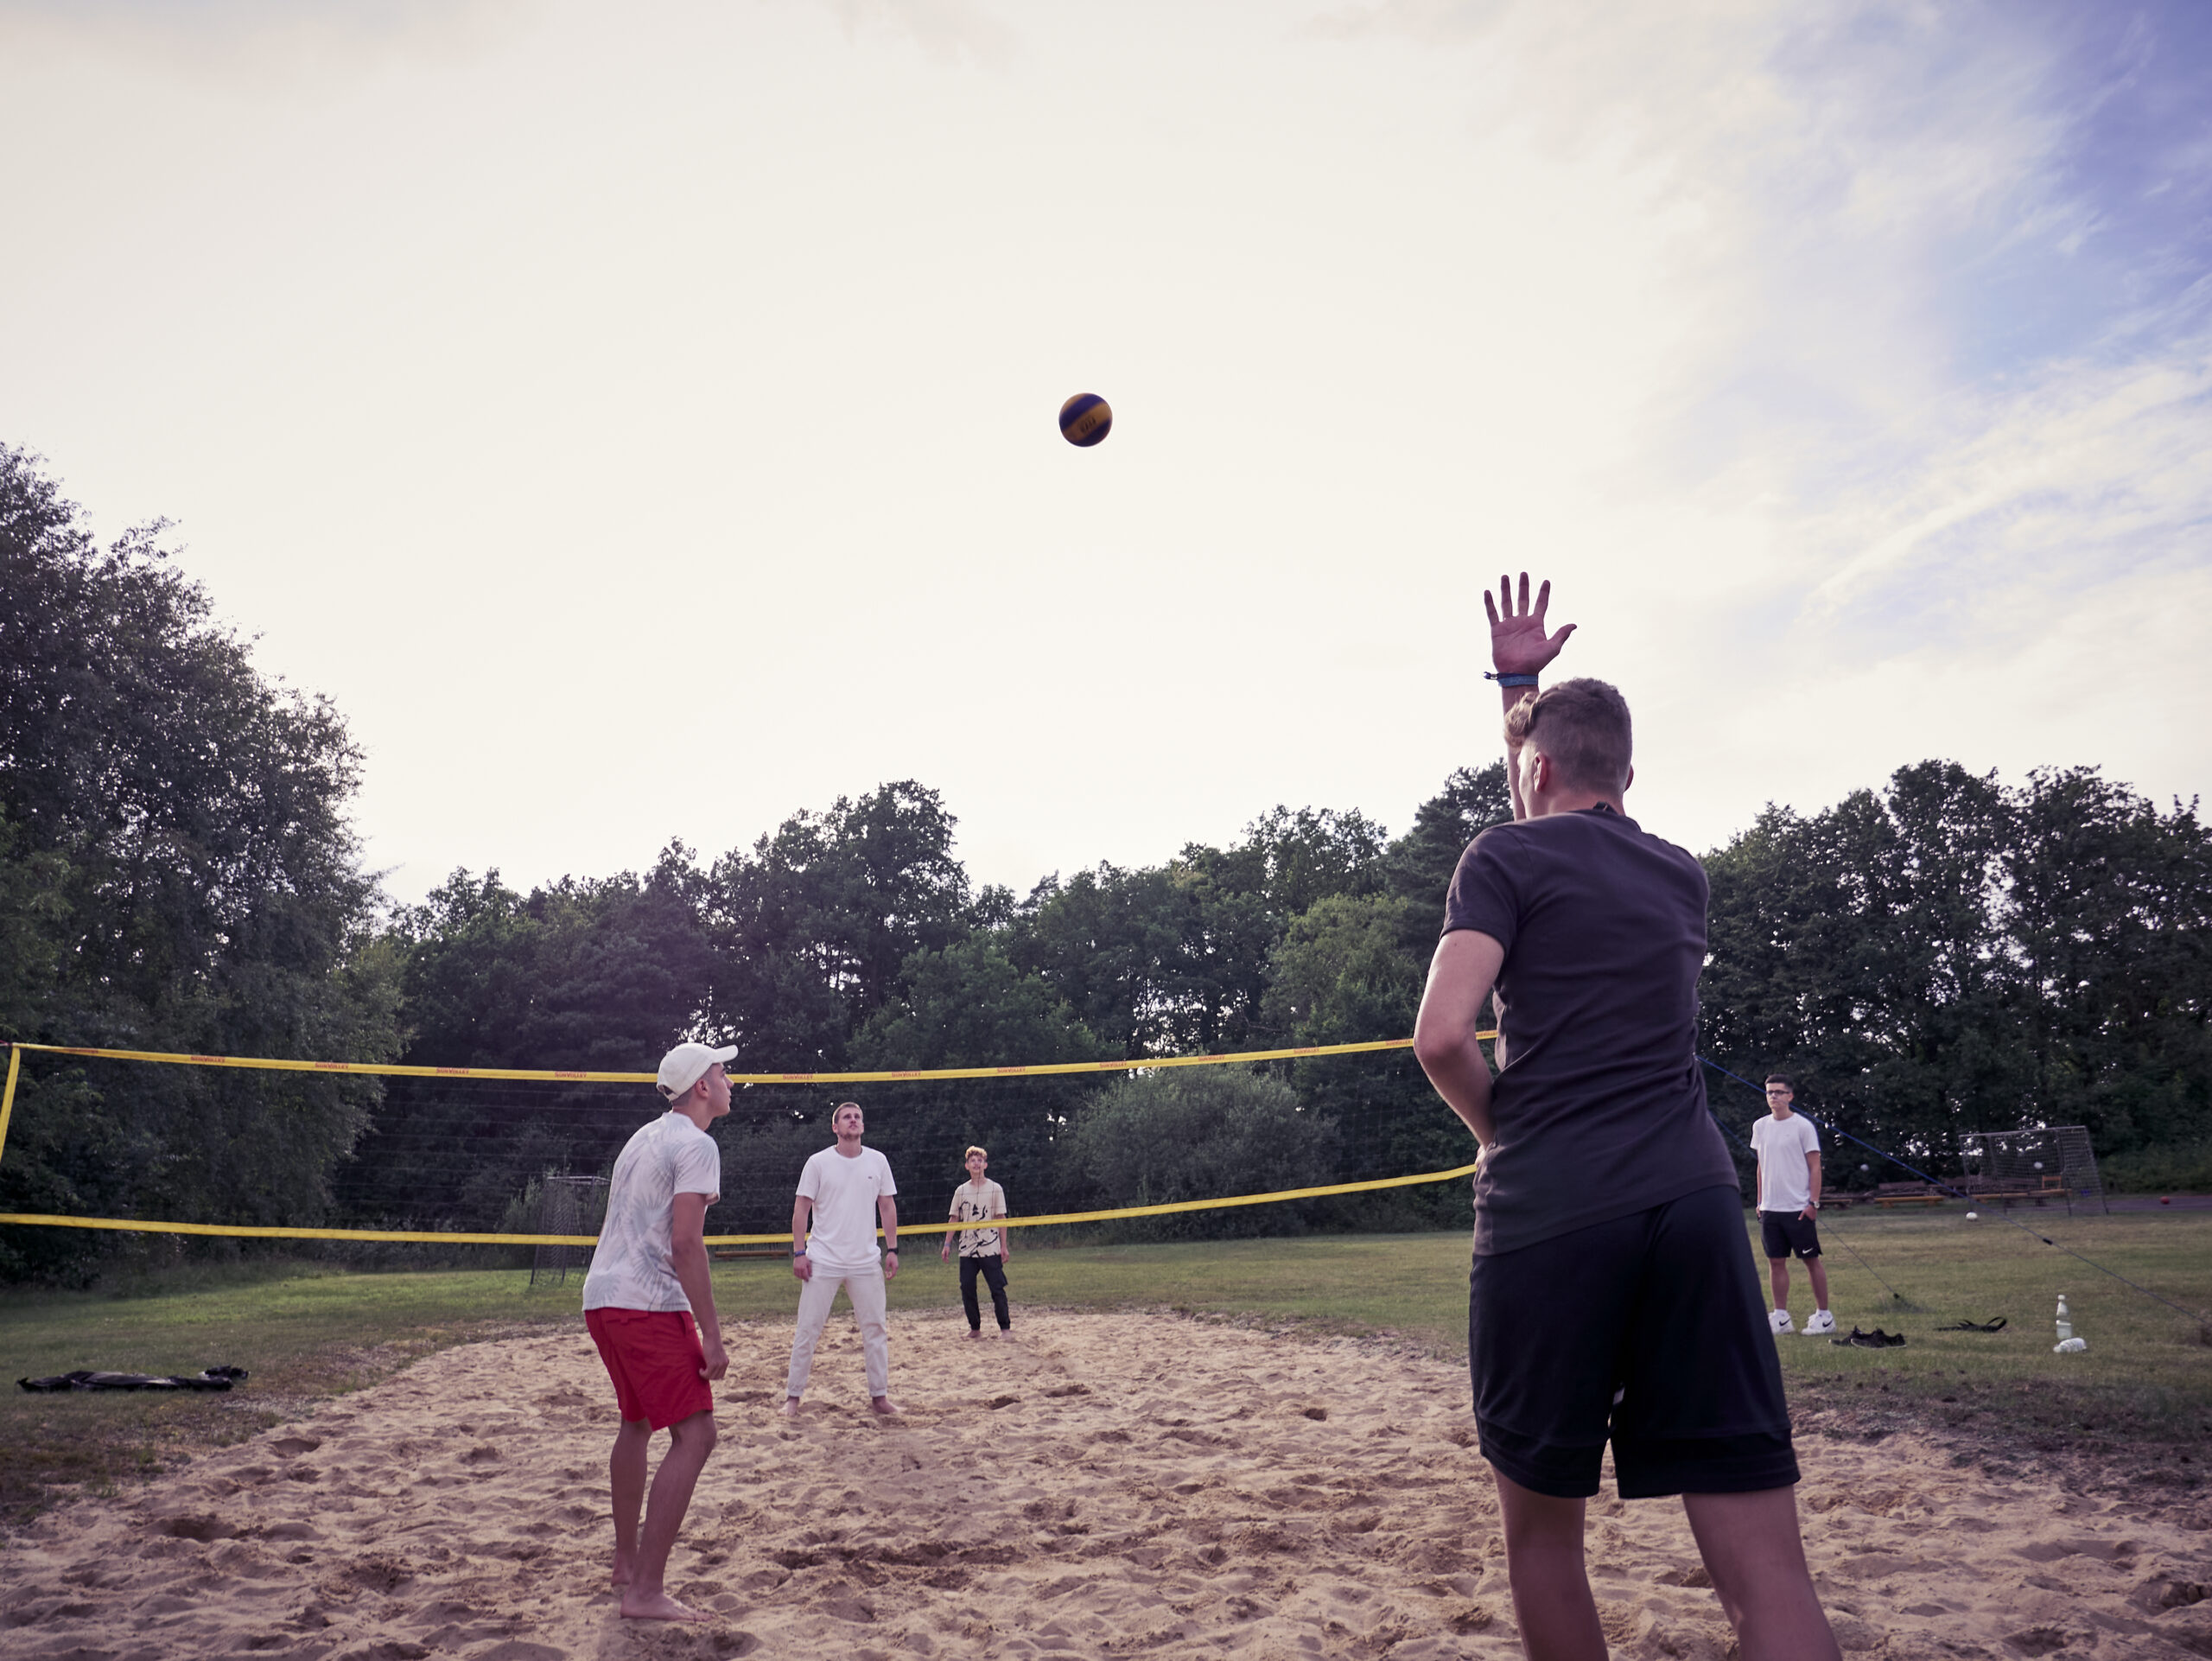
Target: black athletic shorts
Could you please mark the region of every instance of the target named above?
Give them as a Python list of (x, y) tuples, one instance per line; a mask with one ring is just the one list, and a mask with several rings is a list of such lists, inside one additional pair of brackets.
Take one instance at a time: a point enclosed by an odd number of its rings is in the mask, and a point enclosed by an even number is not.
[(1719, 1186), (1510, 1252), (1475, 1257), (1471, 1279), (1470, 1356), (1474, 1405), (1483, 1455), (1506, 1477), (1535, 1492), (1581, 1499), (1599, 1492), (1602, 1453), (1611, 1441), (1618, 1491), (1624, 1499), (1692, 1492), (1754, 1492), (1789, 1486), (1799, 1480), (1776, 1352), (1745, 1234), (1740, 1196), (1733, 1186)]
[(1815, 1220), (1803, 1217), (1798, 1212), (1761, 1211), (1759, 1214), (1764, 1254), (1770, 1261), (1794, 1255), (1805, 1260), (1821, 1256)]

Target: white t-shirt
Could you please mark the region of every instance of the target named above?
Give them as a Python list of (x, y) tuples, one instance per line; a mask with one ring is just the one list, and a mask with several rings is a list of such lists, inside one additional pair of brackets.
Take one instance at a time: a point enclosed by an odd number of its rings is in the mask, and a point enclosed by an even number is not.
[(1807, 1117), (1794, 1113), (1785, 1121), (1769, 1114), (1754, 1123), (1751, 1139), (1751, 1148), (1761, 1158), (1759, 1210), (1800, 1213), (1810, 1201), (1810, 1180), (1806, 1156), (1821, 1149), (1817, 1132)]
[(880, 1267), (874, 1233), (878, 1226), (877, 1200), (897, 1193), (887, 1159), (878, 1150), (863, 1147), (856, 1156), (847, 1158), (834, 1145), (809, 1157), (796, 1193), (813, 1203), (808, 1254), (817, 1269), (836, 1273), (866, 1272)]
[(588, 1310), (606, 1308), (651, 1312), (689, 1310), (690, 1304), (672, 1268), (673, 1198), (678, 1193), (700, 1193), (712, 1205), (719, 1197), (720, 1150), (713, 1138), (683, 1115), (671, 1111), (639, 1130), (627, 1142), (613, 1167), (606, 1219), (583, 1289), (583, 1308)]
[[(987, 1178), (979, 1185), (972, 1181), (954, 1190), (950, 1212), (952, 1220), (963, 1222), (978, 1221), (1007, 1216), (1007, 1204), (1003, 1190), (996, 1181)], [(960, 1234), (957, 1255), (964, 1257), (997, 1257), (1001, 1251), (1001, 1229), (965, 1229)]]

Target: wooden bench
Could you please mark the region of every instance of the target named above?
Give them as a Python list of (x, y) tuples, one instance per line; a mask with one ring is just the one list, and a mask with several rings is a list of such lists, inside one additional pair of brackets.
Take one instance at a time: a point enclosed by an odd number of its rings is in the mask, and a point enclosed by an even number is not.
[(1878, 1184), (1871, 1198), (1872, 1203), (1885, 1207), (1901, 1205), (1935, 1205), (1942, 1203), (1945, 1195), (1925, 1182), (1908, 1181)]
[(715, 1261), (729, 1261), (745, 1259), (769, 1259), (789, 1256), (789, 1249), (782, 1246), (721, 1246), (711, 1248), (711, 1255)]
[(1993, 1201), (2005, 1206), (2015, 1200), (2032, 1201), (2039, 1206), (2052, 1200), (2065, 1200), (2063, 1175), (2045, 1174), (2031, 1181), (2016, 1177), (2007, 1181), (1984, 1176), (1962, 1177), (1956, 1185), (1974, 1202)]

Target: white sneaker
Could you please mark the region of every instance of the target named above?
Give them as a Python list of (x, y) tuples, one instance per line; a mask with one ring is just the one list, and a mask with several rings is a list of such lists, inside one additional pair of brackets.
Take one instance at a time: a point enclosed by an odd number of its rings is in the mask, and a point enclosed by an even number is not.
[(1821, 1308), (1808, 1319), (1802, 1330), (1804, 1335), (1820, 1335), (1834, 1333), (1836, 1328), (1834, 1320), (1831, 1312)]
[(1794, 1329), (1792, 1320), (1786, 1308), (1777, 1308), (1771, 1312), (1770, 1317), (1770, 1330), (1777, 1335), (1789, 1334)]

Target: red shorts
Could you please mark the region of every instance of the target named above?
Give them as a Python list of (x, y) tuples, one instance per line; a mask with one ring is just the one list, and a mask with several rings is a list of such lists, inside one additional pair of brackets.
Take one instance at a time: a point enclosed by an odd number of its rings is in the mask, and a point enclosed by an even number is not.
[(713, 1407), (712, 1393), (702, 1374), (706, 1364), (692, 1314), (688, 1312), (650, 1312), (607, 1308), (586, 1311), (586, 1323), (615, 1389), (620, 1417), (626, 1422), (645, 1421), (657, 1431)]

